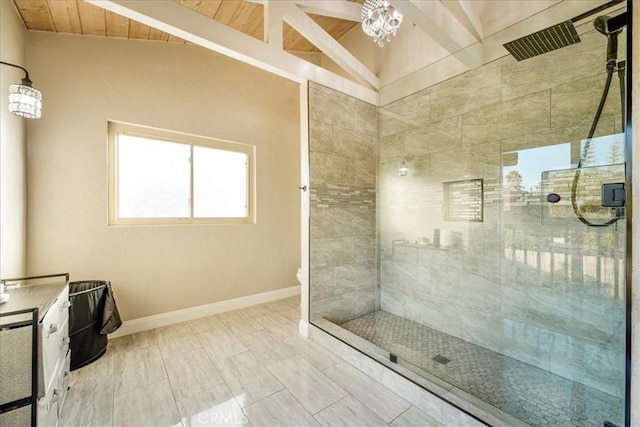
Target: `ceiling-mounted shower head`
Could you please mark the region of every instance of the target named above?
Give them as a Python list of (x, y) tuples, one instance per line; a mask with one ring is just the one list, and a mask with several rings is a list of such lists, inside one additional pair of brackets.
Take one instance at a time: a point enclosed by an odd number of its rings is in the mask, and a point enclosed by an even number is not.
[(539, 55), (577, 43), (581, 41), (572, 21), (568, 20), (504, 44), (505, 49), (517, 60), (519, 61)]

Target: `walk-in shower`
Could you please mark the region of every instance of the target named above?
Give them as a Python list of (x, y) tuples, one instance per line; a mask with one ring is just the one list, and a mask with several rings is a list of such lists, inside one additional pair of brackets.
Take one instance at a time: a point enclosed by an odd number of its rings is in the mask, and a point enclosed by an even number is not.
[[(375, 358), (383, 357), (404, 374), (418, 375), (422, 384), (432, 384), (435, 394), (462, 396), (477, 409), (510, 423), (520, 422), (531, 425), (625, 425), (625, 273), (626, 226), (624, 204), (625, 164), (625, 64), (626, 40), (624, 3), (564, 22), (562, 30), (572, 39), (557, 47), (518, 60), (510, 54), (379, 108), (314, 83), (309, 86), (310, 227), (310, 322)], [(546, 36), (559, 38), (555, 22), (546, 22)]]

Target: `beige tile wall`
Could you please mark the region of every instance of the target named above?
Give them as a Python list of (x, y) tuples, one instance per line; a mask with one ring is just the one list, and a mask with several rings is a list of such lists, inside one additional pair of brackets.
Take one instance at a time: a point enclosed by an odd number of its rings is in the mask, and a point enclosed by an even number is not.
[[(604, 85), (606, 39), (592, 29), (591, 23), (578, 27), (582, 43), (521, 62), (507, 57), (380, 108), (380, 158), (377, 205), (380, 256), (380, 300), (382, 309), (435, 328), (615, 395), (622, 396), (624, 365), (624, 221), (608, 228), (589, 228), (581, 224), (572, 213), (568, 195), (572, 174), (559, 175), (554, 184), (565, 197), (554, 212), (541, 199), (543, 188), (516, 191), (503, 184), (503, 153), (570, 142), (572, 147), (564, 162), (576, 164), (580, 150), (580, 140), (586, 137)], [(443, 182), (480, 178), (484, 180), (484, 222), (452, 222), (443, 220)], [(620, 133), (619, 88), (615, 79), (596, 135)], [(444, 249), (421, 244), (433, 240), (434, 228), (462, 238), (462, 244)], [(403, 157), (408, 162), (409, 174), (401, 178), (398, 173)], [(544, 159), (550, 170), (559, 168), (557, 158)], [(624, 179), (621, 166), (613, 179)], [(527, 160), (522, 153), (518, 165)]]
[(343, 322), (374, 311), (376, 307), (376, 294), (377, 270), (375, 241), (376, 225), (376, 173), (378, 142), (378, 128), (376, 107), (313, 83), (309, 87), (309, 105), (310, 189), (311, 193), (310, 214), (310, 233), (311, 239), (310, 258), (311, 320), (326, 318), (335, 322)]

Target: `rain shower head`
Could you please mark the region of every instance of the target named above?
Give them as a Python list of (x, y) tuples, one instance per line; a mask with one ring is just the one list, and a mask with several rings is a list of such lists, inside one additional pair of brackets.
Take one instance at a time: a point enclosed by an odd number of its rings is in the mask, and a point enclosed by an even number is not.
[(581, 41), (571, 19), (507, 43), (503, 45), (506, 49), (516, 60), (520, 61), (571, 45)]

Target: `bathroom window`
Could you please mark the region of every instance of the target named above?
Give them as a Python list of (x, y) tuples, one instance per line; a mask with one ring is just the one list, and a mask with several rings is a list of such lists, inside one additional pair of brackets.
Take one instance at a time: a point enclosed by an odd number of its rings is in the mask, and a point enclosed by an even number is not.
[(223, 141), (208, 138), (132, 125), (110, 122), (108, 126), (109, 142), (109, 225), (151, 225), (225, 223), (250, 223), (255, 221), (254, 184), (255, 146)]

